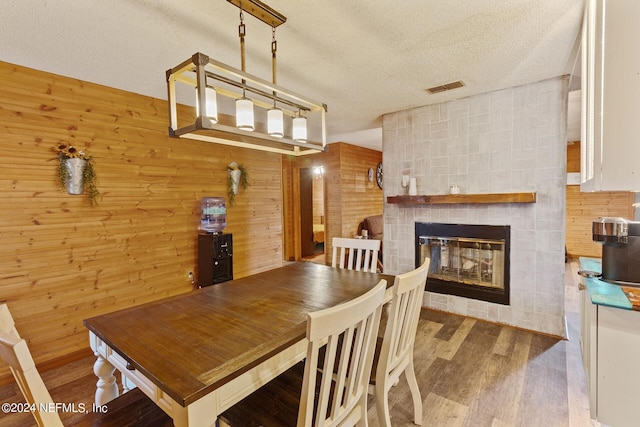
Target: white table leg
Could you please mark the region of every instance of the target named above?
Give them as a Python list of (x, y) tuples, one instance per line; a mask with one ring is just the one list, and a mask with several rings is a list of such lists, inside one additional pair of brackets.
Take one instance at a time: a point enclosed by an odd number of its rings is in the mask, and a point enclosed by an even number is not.
[(172, 413), (173, 421), (175, 427), (216, 427), (217, 413), (215, 409), (215, 404), (211, 404), (218, 399), (208, 399), (201, 399), (185, 407), (183, 407), (174, 402)]
[(114, 375), (115, 367), (105, 359), (102, 355), (96, 354), (97, 358), (94, 364), (94, 373), (98, 378), (96, 385), (95, 404), (101, 406), (118, 397), (118, 386)]

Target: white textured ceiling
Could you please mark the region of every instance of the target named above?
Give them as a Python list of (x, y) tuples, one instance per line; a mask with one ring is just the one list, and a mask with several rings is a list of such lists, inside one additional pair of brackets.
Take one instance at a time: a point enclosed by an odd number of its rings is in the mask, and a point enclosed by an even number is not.
[[(381, 149), (381, 114), (441, 102), (572, 73), (575, 65), (584, 0), (351, 0), (263, 0), (288, 18), (277, 30), (278, 52), (278, 85), (328, 104), (328, 138)], [(238, 8), (224, 0), (3, 0), (0, 15), (0, 60), (167, 100), (165, 72), (199, 51), (239, 69)], [(271, 28), (245, 13), (247, 72), (267, 80), (271, 78)], [(445, 93), (430, 95), (424, 89), (462, 79), (467, 86)]]

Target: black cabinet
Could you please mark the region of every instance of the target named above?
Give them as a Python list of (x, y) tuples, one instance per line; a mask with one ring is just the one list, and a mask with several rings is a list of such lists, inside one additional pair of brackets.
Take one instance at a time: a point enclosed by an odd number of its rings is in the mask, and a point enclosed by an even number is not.
[(203, 287), (212, 285), (230, 280), (233, 280), (233, 259), (232, 254), (233, 250), (232, 238), (232, 234), (214, 233), (207, 233), (201, 232), (198, 236), (198, 286)]

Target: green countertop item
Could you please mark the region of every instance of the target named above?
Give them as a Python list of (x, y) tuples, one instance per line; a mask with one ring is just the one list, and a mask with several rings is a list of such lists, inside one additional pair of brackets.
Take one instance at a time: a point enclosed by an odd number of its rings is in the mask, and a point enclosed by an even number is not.
[[(620, 286), (595, 278), (583, 278), (593, 304), (602, 305), (618, 308), (632, 310), (632, 304), (624, 293)], [(579, 262), (580, 269), (601, 272), (602, 270), (601, 259), (580, 257)]]

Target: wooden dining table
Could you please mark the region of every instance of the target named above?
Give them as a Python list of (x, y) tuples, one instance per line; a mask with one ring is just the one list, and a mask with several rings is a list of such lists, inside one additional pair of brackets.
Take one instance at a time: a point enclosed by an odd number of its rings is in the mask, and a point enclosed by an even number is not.
[(393, 285), (393, 276), (347, 270), (306, 262), (297, 262), (269, 271), (203, 288), (188, 293), (85, 319), (83, 324), (90, 330), (90, 345), (97, 357), (94, 369), (98, 379), (95, 404), (102, 405), (118, 395), (118, 388), (114, 374), (116, 369), (121, 372), (125, 390), (135, 385), (141, 389), (172, 417), (176, 426), (214, 426), (219, 414), (305, 357), (306, 353), (306, 321), (308, 313), (334, 306), (364, 294), (382, 279), (386, 279), (388, 289)]

